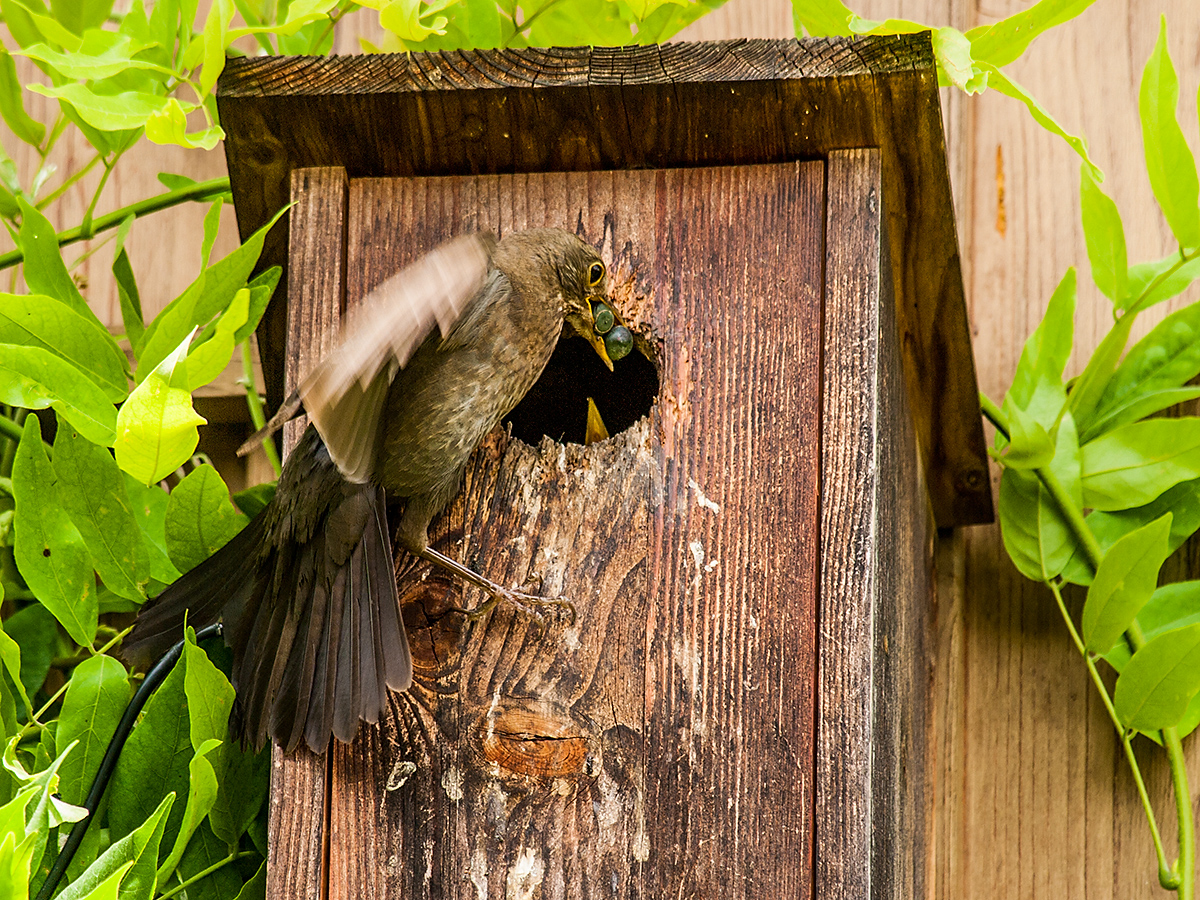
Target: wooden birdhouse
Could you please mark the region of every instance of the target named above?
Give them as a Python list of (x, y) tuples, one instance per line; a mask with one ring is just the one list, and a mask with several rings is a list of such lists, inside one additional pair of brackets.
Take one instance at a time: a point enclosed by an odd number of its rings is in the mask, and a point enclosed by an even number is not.
[[(262, 262), (287, 266), (260, 344), (274, 399), (329, 347), (343, 309), (401, 266), (458, 232), (556, 225), (597, 246), (608, 265), (613, 302), (636, 335), (636, 351), (609, 372), (585, 344), (564, 339), (538, 387), (472, 458), (461, 494), (430, 530), (433, 545), (507, 585), (540, 576), (543, 592), (573, 599), (575, 623), (547, 623), (504, 606), (475, 621), (447, 609), (474, 602), (465, 587), (397, 553), (397, 576), (416, 670), (412, 689), (392, 696), (387, 720), (323, 755), (277, 753), (272, 773), (269, 896), (294, 898), (447, 897), (910, 897), (924, 894), (929, 799), (927, 748), (932, 529), (990, 521), (992, 510), (933, 61), (927, 35), (848, 40), (748, 41), (635, 48), (496, 51), (356, 57), (231, 59), (218, 98), (240, 230), (247, 236), (290, 201), (288, 228), (276, 228)], [(588, 397), (594, 399), (612, 437), (583, 446)]]

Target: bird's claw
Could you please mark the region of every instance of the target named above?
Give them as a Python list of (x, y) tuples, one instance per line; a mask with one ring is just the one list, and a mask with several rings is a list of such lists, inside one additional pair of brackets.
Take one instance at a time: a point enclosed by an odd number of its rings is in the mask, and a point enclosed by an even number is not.
[[(497, 587), (484, 602), (472, 609), (457, 609), (451, 610), (462, 613), (468, 620), (473, 621), (483, 617), (495, 607), (499, 602), (504, 601), (544, 621), (550, 619), (554, 625), (563, 624), (569, 628), (576, 620), (575, 606), (568, 600), (562, 597), (550, 599), (518, 589), (509, 589)], [(541, 579), (537, 578), (539, 586)]]

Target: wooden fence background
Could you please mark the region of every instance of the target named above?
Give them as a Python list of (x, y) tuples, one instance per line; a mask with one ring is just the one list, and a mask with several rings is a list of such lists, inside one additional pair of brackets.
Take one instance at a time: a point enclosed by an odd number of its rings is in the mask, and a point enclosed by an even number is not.
[[(1039, 898), (1100, 900), (1165, 896), (1157, 886), (1153, 853), (1143, 814), (1109, 722), (1060, 621), (1049, 594), (1023, 581), (1004, 556), (998, 527), (989, 525), (942, 536), (938, 552), (937, 659), (931, 677), (935, 698), (931, 743), (936, 763), (930, 893), (937, 898)], [(1037, 324), (1050, 294), (1068, 265), (1088, 273), (1077, 198), (1078, 161), (1066, 146), (1034, 124), (1022, 106), (997, 94), (970, 99), (945, 91), (946, 130), (980, 387), (997, 400), (1003, 395), (1027, 335)], [(1140, 72), (1156, 38), (1160, 12), (1168, 17), (1172, 53), (1181, 81), (1181, 119), (1194, 151), (1198, 151), (1196, 93), (1200, 80), (1200, 4), (1192, 0), (1099, 0), (1081, 17), (1038, 41), (1009, 72), (1072, 132), (1084, 134), (1124, 217), (1131, 260), (1157, 258), (1172, 250), (1170, 234), (1152, 199), (1142, 157), (1137, 101)], [(148, 318), (196, 277), (203, 207), (159, 213), (135, 225), (129, 244)], [(159, 190), (157, 171), (182, 172), (200, 180), (224, 173), (224, 155), (143, 145), (112, 176), (97, 212), (109, 211)], [(964, 29), (996, 20), (1031, 6), (1031, 0), (868, 0), (850, 4), (871, 18), (902, 17)], [(680, 39), (792, 36), (789, 0), (734, 0), (690, 27)], [(1080, 353), (1069, 366), (1076, 373), (1111, 321), (1108, 304), (1088, 284), (1081, 289), (1076, 328)], [(112, 252), (102, 249), (80, 266), (88, 297), (102, 317), (119, 324), (119, 312), (108, 272)], [(1147, 766), (1149, 787), (1169, 842), (1174, 841), (1166, 767), (1155, 759)], [(93, 179), (72, 190), (58, 207), (60, 229), (78, 224), (96, 183)], [(63, 139), (52, 160), (67, 169), (88, 159), (87, 147)], [(38, 163), (5, 132), (4, 144), (27, 178)], [(1192, 544), (1175, 578), (1200, 575), (1200, 551)], [(229, 252), (237, 238), (229, 211), (215, 253)], [(1188, 742), (1195, 796), (1200, 787), (1200, 741)], [(355, 52), (358, 43), (348, 29), (339, 39), (339, 52)], [(46, 119), (48, 99), (32, 97), (31, 112)], [(215, 392), (235, 393), (232, 373)], [(1142, 335), (1167, 309), (1145, 317)], [(363, 17), (364, 34), (375, 30)]]

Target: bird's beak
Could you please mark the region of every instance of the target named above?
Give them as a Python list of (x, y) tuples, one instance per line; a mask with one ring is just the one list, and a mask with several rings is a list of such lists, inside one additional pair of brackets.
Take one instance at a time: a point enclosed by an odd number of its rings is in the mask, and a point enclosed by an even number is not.
[[(585, 337), (598, 355), (608, 368), (610, 372), (614, 370), (613, 362), (607, 351), (605, 343), (604, 336), (597, 333), (594, 318), (589, 314), (589, 323), (588, 333)], [(593, 303), (600, 302), (609, 306), (618, 322), (620, 321), (615, 309), (613, 309), (605, 296), (596, 295), (588, 298), (587, 308), (591, 311)]]
[(594, 328), (586, 338), (611, 372), (614, 368), (613, 363), (607, 352), (603, 338), (595, 333)]

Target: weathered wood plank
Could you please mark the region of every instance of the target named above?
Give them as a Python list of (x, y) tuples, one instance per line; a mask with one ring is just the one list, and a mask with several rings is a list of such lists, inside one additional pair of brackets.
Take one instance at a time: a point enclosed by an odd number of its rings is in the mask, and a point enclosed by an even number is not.
[(652, 341), (663, 385), (652, 415), (609, 441), (585, 448), (546, 441), (536, 448), (495, 434), (473, 458), (461, 495), (430, 532), (438, 546), (503, 582), (520, 583), (532, 570), (576, 602), (577, 624), (547, 633), (525, 615), (501, 608), (472, 625), (445, 607), (477, 600), (450, 579), (400, 560), (400, 585), (414, 658), (414, 688), (393, 698), (392, 714), (353, 745), (333, 747), (330, 896), (379, 897), (626, 896), (810, 897), (816, 545), (818, 384), (823, 166), (796, 163), (781, 166), (351, 182), (351, 297), (451, 232), (483, 226), (499, 230), (547, 224), (578, 228), (608, 259), (622, 310)]
[[(943, 144), (936, 80), (927, 35), (879, 39), (795, 41), (736, 41), (656, 47), (463, 52), (346, 58), (231, 60), (222, 77), (220, 102), (240, 226), (246, 234), (284, 202), (277, 186), (296, 165), (343, 165), (352, 176), (404, 176), (658, 168), (769, 163), (822, 157), (839, 148), (877, 146), (883, 149), (883, 191), (890, 217), (900, 324), (917, 428), (940, 525), (991, 520), (991, 503)], [(263, 263), (281, 261), (268, 247)]]
[(930, 598), (928, 594), (926, 496), (920, 474), (899, 355), (889, 267), (880, 153), (872, 149), (831, 153), (828, 163), (825, 321), (823, 382), (820, 647), (816, 771), (816, 896), (822, 899), (924, 896), (928, 825), (927, 772)]
[[(290, 391), (330, 349), (339, 327), (344, 302), (347, 178), (343, 168), (296, 169), (291, 176), (291, 193), (295, 203), (290, 212), (290, 254), (289, 280), (287, 386)], [(272, 747), (267, 896), (316, 900), (325, 896), (327, 821), (327, 760), (302, 748), (286, 757), (277, 745)], [(285, 425), (284, 446), (288, 452), (302, 433), (306, 418)]]

